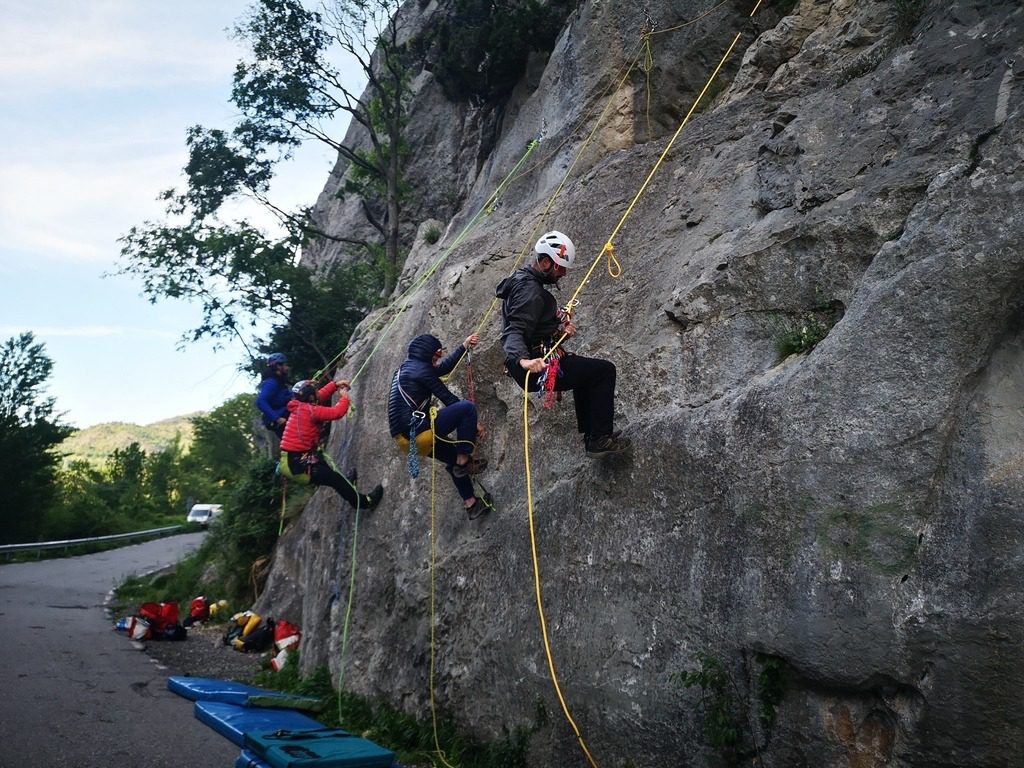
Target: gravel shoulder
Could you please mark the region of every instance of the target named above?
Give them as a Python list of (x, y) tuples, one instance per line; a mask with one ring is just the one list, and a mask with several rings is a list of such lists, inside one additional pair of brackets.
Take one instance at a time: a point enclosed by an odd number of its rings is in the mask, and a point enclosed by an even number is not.
[(222, 639), (227, 628), (225, 624), (195, 625), (189, 628), (187, 640), (180, 641), (144, 641), (144, 652), (160, 666), (167, 669), (168, 675), (180, 675), (250, 682), (262, 666), (269, 664), (269, 653), (243, 653), (223, 644)]

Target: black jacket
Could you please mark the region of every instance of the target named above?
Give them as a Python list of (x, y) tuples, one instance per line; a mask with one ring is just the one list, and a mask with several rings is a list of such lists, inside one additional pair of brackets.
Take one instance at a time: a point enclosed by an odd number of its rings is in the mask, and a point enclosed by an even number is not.
[(551, 342), (559, 330), (558, 307), (555, 297), (545, 289), (545, 278), (529, 267), (521, 267), (510, 276), (501, 281), (496, 288), (495, 295), (503, 300), (501, 341), (505, 354), (507, 366), (516, 366), (521, 359), (528, 359), (540, 356), (539, 345)]
[[(450, 373), (466, 351), (464, 346), (460, 345), (440, 361), (436, 368), (432, 363), (433, 354), (443, 346), (435, 336), (424, 334), (413, 339), (408, 348), (408, 357), (401, 365), (393, 378), (389, 395), (388, 408), (389, 429), (392, 436), (408, 435), (413, 409), (427, 414), (431, 398), (436, 395), (446, 406), (461, 400), (448, 389), (439, 377)], [(429, 414), (417, 428), (417, 434), (430, 428)]]

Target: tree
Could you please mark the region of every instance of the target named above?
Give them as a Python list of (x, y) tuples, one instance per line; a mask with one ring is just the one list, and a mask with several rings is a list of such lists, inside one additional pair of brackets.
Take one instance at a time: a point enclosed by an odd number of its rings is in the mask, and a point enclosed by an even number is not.
[(56, 494), (55, 477), (60, 458), (54, 449), (74, 430), (60, 423), (59, 415), (55, 415), (55, 398), (46, 395), (44, 390), (53, 368), (52, 360), (46, 355), (44, 345), (35, 342), (33, 334), (27, 332), (6, 340), (0, 348), (0, 486), (4, 493), (4, 503), (0, 505), (0, 543), (14, 543), (34, 540), (43, 528), (43, 521), (53, 504)]
[(206, 415), (193, 419), (194, 436), (189, 452), (182, 463), (186, 475), (182, 480), (188, 494), (207, 502), (223, 502), (227, 496), (226, 488), (248, 472), (249, 465), (257, 458), (252, 433), (255, 396), (251, 394), (241, 394), (225, 402)]
[[(407, 107), (410, 53), (399, 41), (399, 0), (335, 0), (323, 13), (307, 10), (300, 0), (258, 0), (235, 32), (251, 49), (250, 59), (237, 64), (231, 98), (242, 116), (232, 131), (193, 126), (186, 136), (189, 158), (184, 170), (188, 188), (163, 192), (168, 222), (146, 222), (123, 237), (119, 273), (140, 277), (150, 302), (171, 297), (198, 302), (204, 311), (201, 325), (190, 332), (191, 340), (236, 336), (244, 341), (258, 323), (269, 318), (276, 331), (293, 324), (307, 297), (333, 276), (311, 273), (297, 265), (302, 249), (314, 238), (326, 238), (362, 248), (373, 263), (382, 251), (384, 264), (369, 273), (379, 294), (381, 280), (387, 292), (394, 286), (400, 261), (402, 137)], [(277, 162), (288, 159), (296, 147), (308, 139), (325, 143), (351, 162), (344, 192), (359, 195), (367, 220), (380, 237), (376, 241), (327, 231), (323, 223), (314, 221), (309, 210), (285, 211), (270, 200), (269, 189)], [(273, 238), (243, 222), (226, 223), (220, 219), (225, 203), (241, 198), (256, 200), (277, 216), (287, 234)], [(370, 148), (350, 147), (322, 127), (338, 114), (347, 114), (365, 128)], [(355, 58), (369, 82), (364, 96), (347, 89), (331, 56), (339, 52)], [(291, 331), (306, 346), (324, 355), (316, 337), (303, 330), (317, 324), (305, 321)]]
[[(249, 42), (254, 58), (237, 66), (231, 100), (246, 116), (235, 130), (236, 156), (250, 165), (252, 180), (239, 182), (246, 186), (262, 185), (266, 169), (266, 149), (277, 146), (285, 155), (305, 138), (321, 141), (334, 149), (352, 164), (344, 190), (359, 194), (368, 223), (380, 234), (388, 270), (386, 290), (393, 288), (400, 260), (400, 214), (404, 191), (400, 176), (406, 151), (402, 139), (408, 109), (411, 53), (400, 41), (400, 0), (333, 0), (321, 13), (305, 9), (299, 0), (259, 0), (250, 17), (236, 30), (239, 37)], [(370, 145), (369, 150), (347, 145), (324, 132), (322, 124), (344, 112), (364, 128)], [(328, 54), (335, 48), (357, 62), (368, 83), (363, 96), (348, 89)], [(333, 235), (338, 239), (370, 248), (372, 244)], [(239, 177), (237, 173), (226, 178), (229, 184)], [(315, 232), (330, 236), (317, 227)]]

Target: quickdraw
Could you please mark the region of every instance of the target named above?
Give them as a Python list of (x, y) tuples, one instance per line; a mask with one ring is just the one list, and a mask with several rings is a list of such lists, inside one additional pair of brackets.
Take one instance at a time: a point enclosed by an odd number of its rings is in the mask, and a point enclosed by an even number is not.
[(418, 410), (414, 410), (411, 415), (410, 422), (408, 440), (409, 438), (409, 446), (408, 465), (409, 473), (412, 478), (418, 478), (420, 471), (420, 465), (416, 439), (420, 425), (421, 425), (426, 417), (426, 414)]
[(559, 394), (555, 389), (559, 372), (559, 355), (553, 355), (550, 360), (541, 378), (540, 385), (544, 393), (543, 408), (548, 409), (553, 407)]
[(472, 354), (471, 350), (467, 349), (466, 351), (467, 367), (467, 395), (466, 399), (475, 404), (475, 385), (473, 373)]
[[(557, 379), (561, 374), (559, 361), (566, 353), (562, 347), (555, 347), (550, 353), (547, 346), (543, 344), (540, 347), (540, 356), (547, 361), (547, 366), (538, 378), (539, 391), (543, 393), (543, 407), (550, 410), (556, 402), (561, 402), (561, 391), (556, 391)], [(559, 310), (560, 313), (565, 310)]]

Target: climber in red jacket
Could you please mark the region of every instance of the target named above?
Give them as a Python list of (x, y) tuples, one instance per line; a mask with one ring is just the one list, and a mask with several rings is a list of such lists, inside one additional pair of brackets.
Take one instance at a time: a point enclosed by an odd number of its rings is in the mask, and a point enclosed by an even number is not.
[[(283, 475), (296, 481), (331, 487), (354, 508), (371, 509), (379, 504), (384, 490), (379, 483), (370, 494), (359, 494), (353, 482), (337, 471), (320, 449), (320, 428), (323, 423), (341, 419), (350, 407), (349, 381), (329, 382), (318, 391), (310, 380), (303, 380), (292, 386), (294, 397), (287, 405), (289, 415), (281, 442), (280, 468)], [(335, 406), (325, 405), (339, 388), (343, 391)]]

